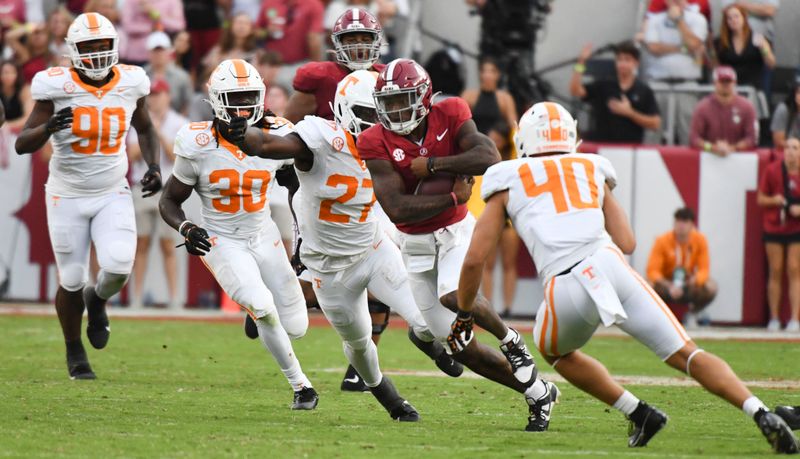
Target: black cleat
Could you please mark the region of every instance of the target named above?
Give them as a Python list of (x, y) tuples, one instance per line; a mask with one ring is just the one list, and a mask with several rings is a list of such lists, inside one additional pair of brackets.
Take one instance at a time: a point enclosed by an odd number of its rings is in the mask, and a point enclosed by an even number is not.
[(314, 410), (318, 404), (319, 400), (317, 392), (311, 387), (304, 387), (300, 390), (294, 392), (293, 402), (291, 406), (291, 410)]
[(542, 381), (548, 387), (548, 392), (541, 398), (537, 400), (525, 398), (529, 405), (529, 412), (528, 423), (525, 430), (531, 432), (542, 432), (548, 429), (551, 416), (554, 405), (558, 403), (560, 392), (556, 385), (550, 382)]
[(628, 447), (642, 447), (646, 446), (650, 439), (662, 429), (667, 423), (668, 419), (667, 415), (654, 407), (649, 406), (645, 402), (640, 401), (636, 409), (628, 418), (630, 421)]
[(110, 331), (109, 320), (106, 311), (106, 301), (97, 295), (93, 286), (86, 286), (83, 291), (83, 298), (88, 314), (88, 323), (86, 331), (87, 336), (90, 343), (95, 349), (101, 349), (105, 348), (110, 337)]
[(340, 387), (341, 391), (352, 392), (365, 392), (369, 390), (364, 381), (360, 376), (352, 365), (349, 365)]
[(800, 450), (800, 444), (783, 418), (777, 414), (761, 409), (756, 414), (754, 418), (760, 430), (772, 447), (775, 452), (786, 454), (797, 454)]
[(419, 414), (415, 408), (408, 402), (400, 396), (395, 387), (389, 378), (384, 376), (378, 386), (369, 389), (375, 397), (387, 411), (392, 419), (402, 422), (417, 422), (420, 418)]
[(259, 338), (259, 334), (257, 326), (253, 318), (248, 314), (246, 313), (244, 323), (244, 331), (246, 336), (251, 339), (255, 339)]
[(529, 386), (535, 382), (538, 373), (532, 356), (528, 350), (520, 334), (515, 330), (510, 328), (516, 335), (514, 339), (510, 342), (505, 344), (501, 344), (500, 348), (503, 353), (512, 366), (512, 371), (516, 379), (525, 385)]
[(401, 422), (417, 422), (420, 420), (420, 416), (418, 412), (409, 402), (404, 400), (402, 404), (393, 409), (390, 413), (390, 417), (394, 420)]
[(777, 406), (774, 411), (777, 415), (781, 417), (792, 430), (800, 430), (800, 406)]
[(97, 378), (89, 363), (87, 354), (80, 343), (78, 348), (67, 352), (66, 359), (70, 379), (75, 380), (92, 380)]
[(431, 358), (440, 370), (449, 376), (454, 377), (459, 377), (463, 372), (463, 366), (449, 355), (442, 344), (435, 340), (428, 342), (422, 340), (415, 334), (412, 328), (409, 328), (408, 333), (409, 340), (421, 351)]

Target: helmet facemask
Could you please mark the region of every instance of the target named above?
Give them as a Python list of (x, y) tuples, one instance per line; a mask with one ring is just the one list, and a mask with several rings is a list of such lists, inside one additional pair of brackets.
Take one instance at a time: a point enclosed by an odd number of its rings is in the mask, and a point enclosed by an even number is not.
[(262, 88), (258, 89), (254, 88), (247, 88), (219, 91), (209, 86), (209, 100), (216, 118), (225, 123), (229, 123), (233, 117), (240, 116), (247, 118), (248, 126), (252, 126), (262, 118), (264, 113), (264, 104), (265, 90)]
[[(367, 70), (371, 68), (380, 57), (380, 50), (382, 43), (382, 35), (377, 31), (361, 29), (361, 30), (344, 31), (332, 35), (332, 40), (336, 53), (337, 61), (351, 70)], [(345, 37), (350, 36), (357, 39), (356, 34), (361, 35), (368, 35), (372, 37), (371, 41), (358, 41), (345, 44)]]
[[(118, 46), (118, 37), (102, 37), (76, 42), (66, 41), (70, 51), (68, 57), (71, 59), (73, 67), (92, 80), (102, 80), (106, 78), (113, 66), (117, 64), (119, 59)], [(106, 49), (96, 51), (92, 48), (101, 48), (103, 44), (110, 44)]]
[(400, 89), (385, 89), (374, 94), (375, 103), (380, 122), (387, 129), (401, 135), (406, 135), (413, 131), (422, 121), (429, 112), (423, 103), (424, 96), (428, 90), (427, 83), (414, 88)]

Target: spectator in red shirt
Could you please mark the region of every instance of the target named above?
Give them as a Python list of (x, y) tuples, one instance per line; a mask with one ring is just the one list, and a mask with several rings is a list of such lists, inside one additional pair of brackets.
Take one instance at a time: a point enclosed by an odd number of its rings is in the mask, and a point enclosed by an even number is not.
[(49, 34), (45, 23), (41, 23), (35, 24), (29, 23), (18, 27), (8, 32), (5, 37), (9, 45), (13, 51), (15, 61), (21, 66), (23, 75), (26, 82), (30, 83), (34, 75), (38, 72), (47, 69), (50, 65), (51, 54), (49, 50)]
[(691, 123), (690, 138), (691, 146), (706, 151), (711, 152), (724, 157), (733, 152), (748, 150), (756, 146), (757, 142), (756, 124), (757, 120), (755, 109), (749, 100), (737, 94), (736, 89), (736, 73), (731, 67), (721, 66), (714, 70), (714, 92), (700, 101), (694, 111)]
[[(705, 16), (709, 24), (711, 23), (711, 12), (710, 5), (708, 0), (689, 0), (687, 3)], [(667, 11), (667, 4), (666, 0), (651, 0), (648, 10), (648, 13), (657, 13)]]
[(257, 27), (266, 34), (266, 49), (276, 51), (281, 54), (282, 61), (286, 64), (295, 64), (310, 60), (315, 61), (322, 61), (323, 27), (322, 21), (325, 8), (319, 0), (263, 0), (257, 23)]
[(769, 331), (776, 331), (780, 330), (779, 307), (780, 309), (783, 275), (786, 270), (789, 286), (789, 300), (791, 308), (791, 320), (787, 323), (786, 331), (800, 332), (800, 255), (800, 140), (796, 137), (792, 137), (787, 140), (782, 161), (774, 162), (764, 170), (757, 195), (757, 203), (763, 208), (763, 235), (769, 270), (767, 289), (767, 299), (770, 311)]

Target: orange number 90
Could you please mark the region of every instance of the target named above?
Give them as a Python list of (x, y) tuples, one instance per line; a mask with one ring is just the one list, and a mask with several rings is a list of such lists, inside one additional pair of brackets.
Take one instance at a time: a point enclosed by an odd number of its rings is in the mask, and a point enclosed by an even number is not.
[[(99, 111), (96, 107), (82, 106), (73, 108), (72, 134), (80, 139), (72, 143), (72, 149), (75, 153), (92, 155), (99, 152), (108, 155), (118, 153), (122, 144), (122, 138), (126, 131), (126, 118), (124, 109), (120, 107), (106, 107)], [(112, 129), (112, 117), (117, 119), (117, 129), (112, 141), (111, 133)], [(88, 125), (84, 122), (88, 119)]]

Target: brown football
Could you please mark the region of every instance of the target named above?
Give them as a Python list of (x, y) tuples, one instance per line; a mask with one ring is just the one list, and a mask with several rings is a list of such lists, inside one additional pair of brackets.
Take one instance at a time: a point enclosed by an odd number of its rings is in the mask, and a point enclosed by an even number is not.
[(453, 191), (455, 175), (441, 172), (420, 181), (415, 190), (415, 195), (427, 195), (448, 194)]

